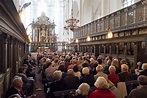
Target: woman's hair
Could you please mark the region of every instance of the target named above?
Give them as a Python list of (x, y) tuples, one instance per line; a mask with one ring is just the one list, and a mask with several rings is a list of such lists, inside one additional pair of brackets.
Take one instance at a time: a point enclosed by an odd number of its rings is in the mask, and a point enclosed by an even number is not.
[(78, 88), (76, 91), (77, 93), (83, 95), (83, 96), (88, 95), (90, 88), (90, 86), (86, 83), (82, 83)]
[(143, 63), (142, 66), (142, 70), (146, 70), (147, 68), (147, 63)]
[(94, 85), (99, 89), (105, 89), (109, 87), (109, 85), (107, 81), (104, 77), (98, 77)]
[(119, 65), (119, 63), (118, 59), (114, 59), (111, 63), (111, 65), (112, 65), (116, 67), (120, 66)]
[(116, 71), (116, 70), (115, 66), (112, 66), (112, 64), (109, 68), (109, 72), (111, 73), (115, 73)]
[(82, 70), (82, 72), (84, 75), (88, 75), (90, 72), (89, 68), (88, 67), (84, 67)]
[(143, 75), (140, 75), (137, 79), (140, 85), (147, 85), (147, 77)]
[(62, 77), (62, 72), (58, 70), (54, 72), (53, 75), (54, 80), (60, 80)]
[(103, 71), (103, 66), (102, 65), (98, 65), (96, 68), (96, 70), (97, 72), (102, 71)]
[(128, 65), (124, 64), (122, 64), (121, 67), (121, 71), (124, 72), (128, 72), (129, 70), (129, 69)]
[(78, 65), (74, 65), (73, 70), (74, 72), (78, 72), (79, 70), (78, 69)]

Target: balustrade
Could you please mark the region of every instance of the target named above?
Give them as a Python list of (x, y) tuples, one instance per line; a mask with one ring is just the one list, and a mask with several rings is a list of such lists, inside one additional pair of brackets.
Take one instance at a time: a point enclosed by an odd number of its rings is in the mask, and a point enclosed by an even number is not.
[(106, 29), (109, 28), (114, 32), (118, 31), (120, 32), (124, 30), (132, 29), (133, 27), (133, 29), (141, 27), (143, 27), (147, 26), (147, 0), (143, 0), (139, 2), (138, 2), (133, 5), (130, 6), (117, 11), (101, 18), (94, 21), (92, 21), (92, 22), (80, 27), (78, 30), (74, 31), (74, 38), (80, 38), (78, 39), (85, 37), (86, 39), (87, 34), (92, 35), (98, 35), (107, 33)]

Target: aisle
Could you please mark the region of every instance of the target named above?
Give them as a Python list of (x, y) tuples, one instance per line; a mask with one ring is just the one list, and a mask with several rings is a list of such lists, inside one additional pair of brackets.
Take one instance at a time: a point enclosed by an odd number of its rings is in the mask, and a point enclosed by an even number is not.
[(42, 82), (41, 72), (39, 75), (38, 72), (39, 68), (40, 67), (36, 66), (35, 71), (36, 77), (35, 82), (35, 86), (36, 98), (46, 98), (46, 93), (45, 95), (44, 88)]

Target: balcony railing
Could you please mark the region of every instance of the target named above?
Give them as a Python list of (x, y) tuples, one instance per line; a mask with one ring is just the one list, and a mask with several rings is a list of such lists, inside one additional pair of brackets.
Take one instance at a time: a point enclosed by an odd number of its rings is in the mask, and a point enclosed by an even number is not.
[(147, 0), (143, 0), (141, 1), (136, 3), (130, 6), (117, 11), (101, 18), (94, 21), (92, 21), (92, 22), (82, 26), (78, 29), (75, 31), (74, 32), (74, 38), (83, 39), (81, 38), (86, 38), (87, 35), (93, 36), (100, 35), (107, 33), (106, 29), (109, 28), (110, 28), (112, 32), (119, 32), (131, 29), (134, 29), (147, 26)]

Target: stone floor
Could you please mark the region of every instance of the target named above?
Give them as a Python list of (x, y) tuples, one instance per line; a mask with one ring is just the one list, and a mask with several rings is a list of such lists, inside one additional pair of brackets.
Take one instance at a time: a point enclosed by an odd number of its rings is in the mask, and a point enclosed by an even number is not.
[(36, 76), (35, 83), (35, 89), (36, 97), (34, 98), (46, 98), (46, 93), (45, 95), (44, 88), (42, 82), (42, 80), (41, 73), (38, 73), (39, 68), (40, 67), (36, 66), (35, 71)]

